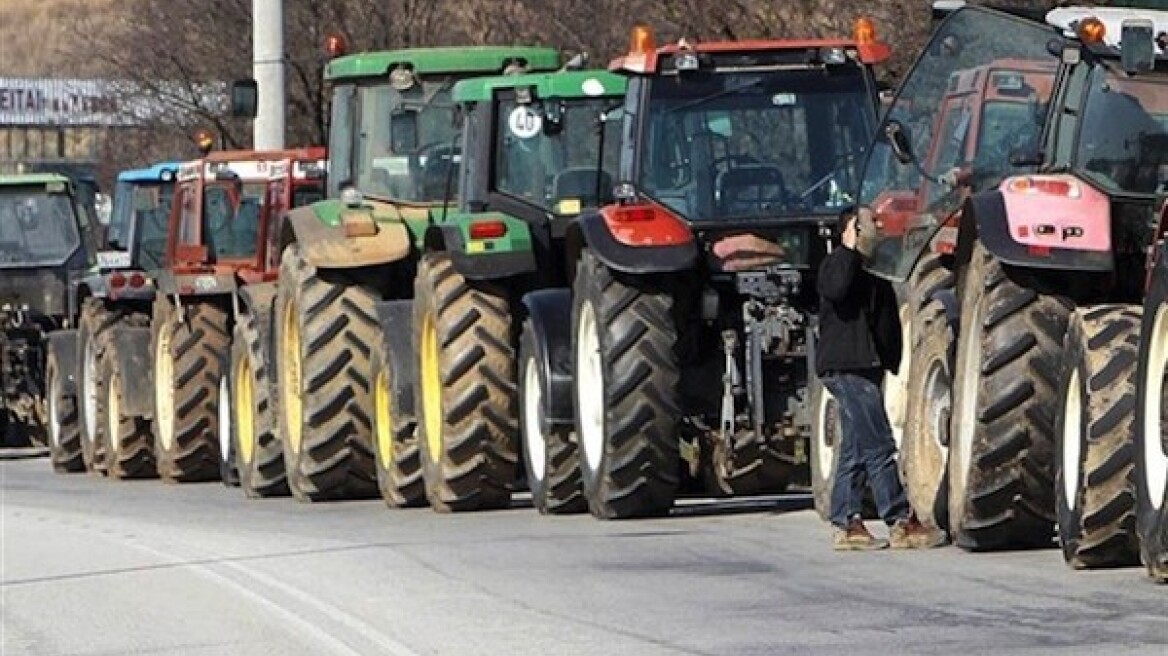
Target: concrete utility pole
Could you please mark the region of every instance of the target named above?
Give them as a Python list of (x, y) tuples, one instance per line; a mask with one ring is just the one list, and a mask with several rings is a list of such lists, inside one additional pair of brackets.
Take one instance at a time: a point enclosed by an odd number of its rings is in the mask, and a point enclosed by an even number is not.
[(283, 0), (253, 0), (253, 75), (257, 83), (258, 101), (257, 116), (254, 122), (254, 148), (262, 150), (283, 149), (285, 141), (285, 85)]

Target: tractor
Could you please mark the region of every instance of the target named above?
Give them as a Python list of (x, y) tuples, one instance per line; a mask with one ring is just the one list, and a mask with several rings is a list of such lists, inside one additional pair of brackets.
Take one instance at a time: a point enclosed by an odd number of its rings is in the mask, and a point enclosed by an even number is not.
[[(558, 425), (546, 440), (525, 447), (526, 467), (520, 467), (520, 397), (541, 391), (523, 383), (519, 371), (542, 380), (537, 368), (516, 365), (521, 358), (537, 358), (529, 342), (518, 341), (525, 316), (523, 298), (536, 290), (566, 287), (569, 282), (565, 251), (567, 230), (576, 217), (610, 202), (618, 151), (620, 122), (611, 118), (622, 109), (627, 78), (602, 70), (575, 70), (585, 60), (581, 55), (562, 71), (464, 80), (453, 87), (453, 99), (462, 111), (462, 163), (455, 206), (427, 231), (415, 285), (411, 344), (399, 325), (387, 325), (380, 352), (374, 353), (374, 424), (379, 485), (389, 505), (407, 505), (427, 501), (435, 510), (454, 511), (508, 507), (523, 468), (537, 509), (554, 513), (583, 510), (579, 477), (548, 481), (546, 461), (574, 460), (574, 439)], [(538, 415), (524, 415), (528, 439), (543, 439)]]
[[(528, 316), (520, 342), (526, 356), (520, 358), (523, 441), (534, 458), (543, 448), (547, 481), (578, 479), (587, 508), (598, 518), (626, 518), (667, 514), (679, 493), (691, 488), (720, 495), (782, 490), (806, 466), (810, 428), (808, 359), (813, 356), (817, 266), (827, 252), (838, 213), (851, 204), (858, 164), (876, 125), (877, 89), (871, 67), (891, 54), (867, 19), (860, 20), (855, 39), (691, 43), (684, 40), (657, 48), (650, 28), (634, 27), (628, 53), (612, 62), (610, 70), (629, 77), (611, 201), (598, 210), (584, 212), (566, 228), (566, 286), (530, 292), (522, 299)], [(560, 439), (575, 432), (575, 458), (551, 457)]]
[[(1168, 122), (1168, 95), (1161, 91), (1165, 65), (1160, 54), (1167, 14), (1150, 10), (1062, 7), (1035, 21), (976, 6), (956, 10), (936, 31), (882, 122), (862, 178), (861, 202), (869, 204), (913, 175), (937, 189), (915, 217), (918, 235), (884, 233), (868, 268), (897, 281), (909, 276), (933, 233), (956, 222), (957, 234), (949, 266), (956, 279), (955, 288), (937, 290), (930, 303), (933, 317), (913, 335), (924, 351), (944, 354), (932, 359), (936, 376), (927, 376), (920, 415), (934, 417), (932, 454), (946, 464), (916, 475), (931, 482), (957, 544), (971, 551), (1050, 546), (1056, 533), (1066, 562), (1076, 568), (1132, 563), (1138, 558), (1133, 460), (1136, 419), (1136, 369), (1145, 282), (1168, 143), (1161, 126)], [(954, 75), (1006, 58), (1058, 66), (1048, 99), (1034, 97), (1034, 121), (1011, 138), (1015, 145), (1009, 155), (924, 163), (918, 156), (943, 136), (936, 115)], [(923, 132), (913, 135), (916, 117)]]
[[(240, 312), (241, 287), (273, 280), (276, 268), (267, 243), (280, 229), (279, 219), (285, 215), (291, 165), (287, 151), (221, 151), (183, 165), (179, 170), (169, 219), (162, 266), (152, 274), (157, 291), (152, 306), (148, 340), (140, 339), (125, 343), (130, 348), (112, 352), (105, 358), (127, 392), (119, 396), (117, 384), (108, 387), (107, 413), (110, 429), (152, 413), (155, 457), (159, 476), (166, 482), (217, 480), (231, 475), (229, 437), (221, 435), (223, 425), (229, 426), (230, 400), (226, 371), (230, 356), (233, 325)], [(153, 382), (131, 375), (129, 365), (143, 358), (153, 362)], [(128, 404), (152, 398), (154, 407), (129, 409)], [(109, 447), (116, 447), (120, 441), (111, 437)]]
[(553, 48), (492, 46), (420, 49), (345, 55), (338, 45), (323, 75), (332, 88), (327, 200), (291, 211), (276, 244), (281, 264), (272, 320), (276, 440), (256, 454), (256, 462), (271, 462), (282, 456), (289, 491), (302, 502), (378, 495), (372, 443), (372, 346), (379, 338), (379, 326), (409, 326), (416, 264), (427, 228), (446, 211), (447, 192), (457, 183), (458, 135), (451, 89), (460, 78), (558, 69), (560, 53)]
[[(5, 446), (48, 445), (55, 470), (76, 471), (82, 467), (75, 395), (72, 379), (76, 357), (76, 343), (69, 338), (78, 318), (76, 291), (79, 280), (94, 268), (96, 247), (95, 225), (69, 178), (56, 174), (0, 175), (0, 303), (0, 387), (3, 405), (0, 409), (0, 439)], [(67, 418), (62, 424), (49, 419), (59, 416)]]
[[(106, 421), (101, 415), (104, 398), (100, 363), (117, 327), (144, 329), (148, 324), (154, 293), (154, 286), (147, 271), (160, 265), (173, 192), (179, 164), (167, 162), (146, 169), (123, 171), (118, 175), (111, 221), (105, 239), (105, 250), (98, 251), (98, 270), (84, 278), (79, 286), (80, 312), (77, 347), (80, 359), (76, 380), (83, 462), (87, 471), (104, 473), (117, 478), (143, 477), (154, 475), (153, 447), (148, 423), (140, 420), (128, 424), (121, 443), (115, 450), (107, 450), (102, 434)], [(118, 331), (119, 339), (145, 339), (140, 331)], [(140, 372), (148, 366), (144, 359), (134, 364)], [(139, 394), (135, 400), (149, 396)]]

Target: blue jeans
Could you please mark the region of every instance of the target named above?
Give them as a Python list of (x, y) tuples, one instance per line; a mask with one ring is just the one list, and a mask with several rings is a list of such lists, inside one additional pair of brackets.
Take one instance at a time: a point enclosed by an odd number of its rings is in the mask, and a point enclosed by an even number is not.
[(910, 509), (897, 467), (896, 448), (885, 408), (880, 384), (882, 372), (874, 370), (836, 373), (823, 378), (823, 383), (835, 398), (841, 421), (840, 435), (835, 447), (838, 451), (837, 464), (831, 502), (831, 523), (838, 527), (846, 527), (851, 517), (861, 515), (865, 488), (870, 484), (879, 515), (889, 525), (909, 516)]

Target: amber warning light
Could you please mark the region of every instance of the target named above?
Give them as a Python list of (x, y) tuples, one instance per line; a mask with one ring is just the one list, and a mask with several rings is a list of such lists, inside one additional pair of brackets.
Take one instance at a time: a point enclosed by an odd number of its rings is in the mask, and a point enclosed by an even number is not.
[(630, 36), (630, 45), (629, 50), (630, 54), (647, 54), (655, 50), (656, 47), (653, 33), (650, 27), (643, 25), (639, 25), (632, 28)]
[(867, 64), (876, 64), (887, 60), (891, 55), (891, 47), (878, 39), (874, 23), (870, 18), (862, 17), (855, 21), (853, 32), (853, 38), (856, 44), (862, 61)]
[(335, 58), (343, 56), (347, 53), (347, 44), (343, 36), (337, 33), (332, 33), (327, 36), (325, 42), (325, 50), (329, 58)]

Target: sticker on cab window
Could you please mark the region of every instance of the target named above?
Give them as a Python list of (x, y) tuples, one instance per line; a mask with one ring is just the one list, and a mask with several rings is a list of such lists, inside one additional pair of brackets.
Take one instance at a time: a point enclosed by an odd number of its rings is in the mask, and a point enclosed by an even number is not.
[(540, 115), (529, 107), (523, 106), (518, 106), (510, 113), (508, 123), (511, 133), (515, 136), (521, 139), (529, 139), (538, 135), (542, 126), (542, 119)]

